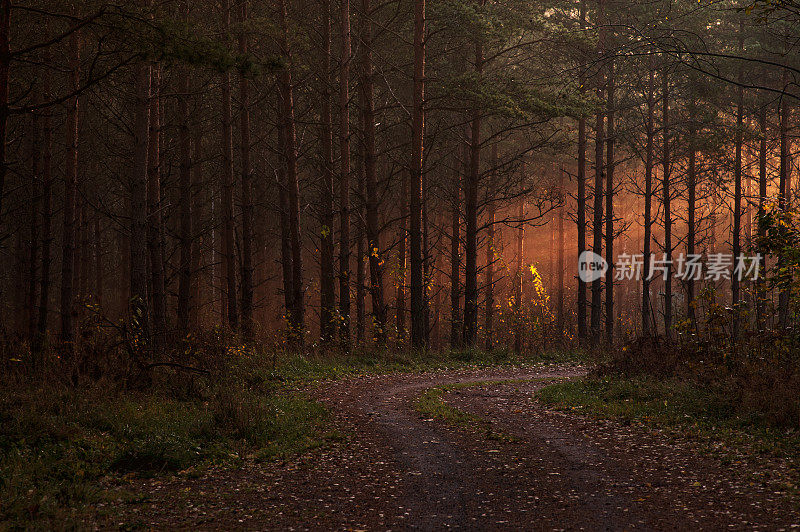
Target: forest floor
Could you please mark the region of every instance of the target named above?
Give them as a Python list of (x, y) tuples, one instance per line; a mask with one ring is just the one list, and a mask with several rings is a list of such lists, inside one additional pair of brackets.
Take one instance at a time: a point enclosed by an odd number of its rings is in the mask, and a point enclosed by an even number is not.
[(800, 523), (796, 494), (785, 485), (787, 463), (776, 457), (736, 451), (709, 440), (699, 440), (689, 432), (598, 418), (536, 400), (545, 386), (584, 375), (587, 369), (579, 365), (541, 365), (522, 367), (450, 369), (407, 374), (365, 375), (311, 384), (306, 391), (330, 409), (341, 440), (280, 462), (241, 461), (237, 466), (212, 466), (192, 475), (127, 479), (129, 491), (142, 494), (134, 500), (118, 501), (106, 525), (135, 528), (327, 530), (394, 529), (585, 529), (791, 529)]

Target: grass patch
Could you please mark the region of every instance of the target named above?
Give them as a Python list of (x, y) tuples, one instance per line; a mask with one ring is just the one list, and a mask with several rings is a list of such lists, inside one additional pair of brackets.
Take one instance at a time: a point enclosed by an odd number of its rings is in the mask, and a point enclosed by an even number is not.
[(776, 428), (761, 416), (742, 411), (736, 401), (721, 390), (701, 387), (695, 384), (677, 380), (658, 380), (648, 377), (624, 378), (620, 377), (590, 378), (559, 383), (547, 387), (538, 392), (537, 399), (542, 403), (564, 410), (580, 412), (597, 418), (613, 419), (625, 423), (644, 424), (661, 428), (675, 428), (706, 441), (719, 441), (725, 444), (721, 451), (732, 450), (770, 454), (797, 462), (800, 452), (800, 435), (796, 430)]
[(457, 384), (447, 385), (430, 388), (423, 392), (416, 400), (414, 406), (415, 410), (421, 414), (431, 419), (441, 420), (451, 425), (467, 428), (475, 428), (476, 426), (485, 427), (488, 422), (482, 418), (465, 412), (450, 405), (444, 401), (444, 395), (450, 391), (456, 389), (461, 389), (471, 386), (479, 386), (481, 383), (459, 383)]
[(483, 418), (463, 411), (445, 402), (444, 397), (449, 391), (474, 387), (483, 387), (528, 382), (552, 379), (512, 379), (508, 380), (469, 382), (458, 383), (433, 387), (423, 392), (414, 403), (415, 410), (428, 418), (440, 420), (450, 425), (465, 429), (483, 432), (487, 439), (512, 442), (517, 441), (515, 437), (493, 429), (490, 421)]
[[(534, 355), (517, 355), (513, 351), (505, 350), (484, 351), (476, 349), (437, 352), (395, 351), (382, 351), (364, 350), (345, 355), (327, 355), (323, 354), (291, 355), (261, 365), (262, 368), (272, 368), (263, 378), (284, 380), (292, 382), (310, 382), (318, 380), (337, 379), (360, 374), (381, 374), (397, 372), (415, 372), (440, 369), (451, 369), (469, 367), (486, 367), (520, 365), (567, 363), (580, 363), (586, 360), (585, 354), (577, 350), (544, 350)], [(268, 354), (265, 359), (270, 358), (274, 355)]]
[(0, 528), (83, 528), (103, 517), (94, 505), (111, 500), (132, 498), (112, 487), (115, 479), (131, 474), (149, 476), (182, 471), (187, 473), (209, 464), (241, 459), (249, 455), (271, 460), (323, 444), (328, 438), (325, 424), (327, 413), (322, 406), (288, 390), (252, 391), (243, 388), (221, 391), (206, 399), (180, 401), (160, 394), (120, 394), (99, 389), (58, 389), (47, 387), (24, 389), (3, 389), (0, 396)]

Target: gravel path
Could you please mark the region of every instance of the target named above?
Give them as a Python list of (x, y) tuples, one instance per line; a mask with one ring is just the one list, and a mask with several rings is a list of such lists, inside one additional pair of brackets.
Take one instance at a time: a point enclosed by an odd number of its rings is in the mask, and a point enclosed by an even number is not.
[[(245, 463), (244, 467), (211, 469), (198, 479), (176, 478), (140, 482), (135, 488), (148, 494), (148, 502), (125, 507), (126, 520), (150, 528), (318, 530), (437, 530), (451, 528), (474, 530), (657, 530), (788, 529), (800, 521), (797, 508), (767, 482), (759, 481), (740, 464), (723, 465), (718, 459), (698, 453), (691, 442), (637, 427), (627, 427), (546, 410), (531, 400), (536, 390), (554, 380), (579, 376), (585, 371), (580, 366), (446, 371), (407, 375), (367, 376), (322, 385), (312, 392), (335, 412), (338, 425), (351, 435), (342, 443), (281, 464)], [(425, 419), (413, 410), (413, 402), (425, 389), (450, 383), (474, 383), (504, 380), (508, 382), (455, 389), (444, 395), (448, 404), (488, 420), (473, 430), (451, 427), (441, 421)], [(502, 437), (487, 438), (487, 426)]]

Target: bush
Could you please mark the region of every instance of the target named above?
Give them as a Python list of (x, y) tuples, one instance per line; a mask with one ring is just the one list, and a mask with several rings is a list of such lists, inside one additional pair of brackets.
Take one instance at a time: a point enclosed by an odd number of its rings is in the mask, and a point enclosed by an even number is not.
[(33, 385), (19, 382), (0, 385), (0, 501), (0, 529), (7, 527), (61, 528), (88, 527), (96, 515), (95, 505), (110, 496), (105, 478), (121, 474), (151, 475), (176, 472), (251, 454), (264, 459), (288, 455), (319, 444), (325, 439), (326, 409), (288, 388), (271, 384), (255, 385), (239, 378), (230, 370), (215, 385), (207, 381), (200, 396), (190, 399), (175, 399), (171, 387), (156, 387), (146, 392), (134, 392), (101, 385), (67, 386), (56, 383)]

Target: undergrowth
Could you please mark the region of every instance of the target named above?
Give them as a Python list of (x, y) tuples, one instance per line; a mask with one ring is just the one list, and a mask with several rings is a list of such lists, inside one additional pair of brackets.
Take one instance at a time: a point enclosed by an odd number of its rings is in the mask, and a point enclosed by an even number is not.
[[(543, 350), (534, 355), (518, 355), (508, 350), (485, 351), (476, 349), (436, 352), (375, 350), (357, 350), (349, 354), (316, 354), (278, 356), (274, 359), (272, 377), (300, 382), (340, 378), (357, 374), (372, 373), (409, 372), (467, 367), (484, 367), (508, 365), (519, 365), (539, 363), (577, 363), (586, 359), (581, 351), (560, 349)], [(269, 368), (264, 363), (261, 368)]]
[(624, 423), (634, 423), (688, 432), (705, 439), (721, 441), (731, 450), (747, 445), (749, 451), (753, 450), (795, 460), (800, 456), (800, 433), (796, 429), (776, 426), (768, 417), (744, 407), (734, 394), (729, 391), (674, 378), (662, 379), (645, 376), (630, 377), (612, 376), (594, 377), (554, 384), (538, 392), (537, 399), (547, 405), (600, 418), (614, 419)]
[(112, 374), (97, 378), (83, 377), (78, 383), (60, 378), (58, 365), (40, 368), (30, 374), (8, 372), (0, 383), (0, 528), (84, 528), (103, 525), (117, 501), (139, 500), (139, 494), (127, 492), (125, 479), (133, 476), (198, 475), (210, 464), (236, 465), (244, 460), (269, 460), (288, 457), (342, 438), (330, 425), (326, 408), (305, 396), (301, 390), (316, 381), (359, 374), (534, 362), (578, 360), (575, 355), (554, 352), (532, 359), (520, 358), (506, 351), (485, 352), (472, 350), (441, 354), (356, 351), (349, 355), (329, 354), (285, 355), (212, 345), (213, 349), (195, 350), (181, 363), (207, 369), (205, 373), (161, 366), (132, 388)]

